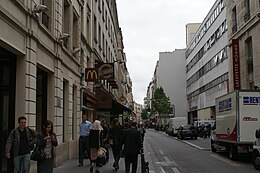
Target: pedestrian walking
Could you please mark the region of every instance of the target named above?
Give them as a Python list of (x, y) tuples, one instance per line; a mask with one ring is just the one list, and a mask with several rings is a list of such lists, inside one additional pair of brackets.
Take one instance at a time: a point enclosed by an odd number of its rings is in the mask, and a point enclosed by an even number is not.
[(37, 133), (35, 130), (31, 129), (25, 125), (27, 122), (26, 117), (22, 116), (18, 118), (18, 122), (19, 126), (11, 131), (7, 139), (5, 151), (5, 155), (7, 159), (11, 159), (12, 158), (14, 162), (14, 168), (16, 173), (29, 173), (30, 169), (30, 153), (34, 148), (34, 144), (36, 143), (37, 137)]
[(142, 148), (141, 140), (141, 136), (140, 132), (137, 128), (136, 126), (136, 122), (132, 122), (131, 125), (131, 127), (123, 131), (122, 142), (123, 147), (123, 151), (125, 158), (125, 169), (126, 173), (129, 173), (130, 171), (130, 166), (132, 163), (132, 173), (136, 173), (137, 170), (138, 154), (140, 154), (141, 146)]
[[(102, 142), (103, 140), (102, 145), (103, 143), (102, 147), (106, 149), (106, 151), (108, 151), (109, 141), (109, 135), (110, 131), (109, 133), (109, 128), (105, 120), (103, 118), (101, 121), (101, 125), (103, 129), (102, 138)], [(109, 152), (106, 152), (106, 155), (102, 161), (102, 165), (106, 165), (104, 164), (108, 163), (109, 159)]]
[(119, 169), (119, 161), (120, 159), (122, 146), (121, 145), (121, 141), (120, 141), (122, 137), (122, 128), (120, 124), (118, 119), (116, 118), (114, 118), (111, 125), (110, 132), (110, 144), (112, 148), (112, 151), (114, 159), (113, 167), (114, 167), (116, 171)]
[(89, 134), (90, 153), (90, 157), (91, 163), (90, 172), (93, 172), (95, 166), (96, 167), (95, 172), (95, 173), (99, 173), (100, 172), (99, 169), (101, 163), (101, 158), (98, 157), (98, 150), (101, 148), (102, 144), (102, 134), (103, 129), (99, 120), (95, 120)]
[(89, 139), (89, 135), (92, 124), (91, 122), (87, 120), (87, 115), (82, 115), (82, 122), (80, 124), (80, 129), (79, 146), (79, 152), (78, 163), (79, 161), (78, 167), (84, 166), (83, 165), (83, 159), (87, 157), (88, 158), (90, 158), (90, 154)]
[(140, 126), (138, 128), (141, 134), (142, 143), (144, 140), (144, 138), (146, 131), (144, 127), (144, 124), (142, 123), (138, 125)]
[(42, 151), (44, 152), (45, 158), (44, 160), (38, 161), (37, 162), (37, 173), (53, 173), (54, 161), (55, 153), (54, 148), (57, 147), (58, 144), (57, 140), (56, 135), (53, 131), (53, 125), (52, 121), (48, 120), (43, 125), (42, 132), (38, 134), (38, 137), (37, 144)]

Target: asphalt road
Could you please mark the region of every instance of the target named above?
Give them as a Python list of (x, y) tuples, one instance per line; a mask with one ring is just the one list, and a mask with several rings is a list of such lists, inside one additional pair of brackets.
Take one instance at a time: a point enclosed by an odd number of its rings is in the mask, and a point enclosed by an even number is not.
[(233, 161), (228, 158), (225, 154), (221, 153), (212, 153), (209, 149), (209, 139), (205, 139), (198, 138), (198, 140), (179, 140), (175, 137), (171, 137), (163, 133), (152, 130), (147, 130), (145, 144), (145, 151), (147, 159), (149, 160), (151, 169), (158, 173), (221, 173), (219, 172), (228, 173), (258, 173), (260, 172), (254, 169), (250, 159), (246, 158), (241, 159), (237, 161)]

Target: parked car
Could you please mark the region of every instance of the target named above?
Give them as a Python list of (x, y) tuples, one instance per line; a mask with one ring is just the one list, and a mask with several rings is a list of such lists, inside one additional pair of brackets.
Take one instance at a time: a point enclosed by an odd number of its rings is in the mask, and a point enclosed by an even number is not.
[(256, 140), (255, 145), (253, 147), (253, 164), (255, 168), (255, 169), (260, 170), (260, 129), (258, 130), (256, 130), (255, 134)]
[(196, 128), (193, 126), (195, 125), (189, 124), (185, 125), (181, 125), (178, 130), (177, 134), (177, 138), (180, 139), (189, 138), (193, 139), (197, 139), (197, 134), (198, 136)]

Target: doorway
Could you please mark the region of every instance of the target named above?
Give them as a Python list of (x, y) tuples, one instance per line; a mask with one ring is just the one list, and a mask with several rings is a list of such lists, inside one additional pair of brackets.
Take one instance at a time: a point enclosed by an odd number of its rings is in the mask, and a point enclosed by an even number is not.
[(4, 155), (5, 145), (8, 136), (10, 131), (15, 128), (15, 92), (16, 70), (16, 55), (13, 54), (0, 47), (0, 130), (1, 128), (0, 139), (1, 139), (0, 146), (1, 155), (0, 160), (0, 172), (3, 173), (12, 172), (13, 170), (13, 163), (11, 159), (9, 160), (5, 159)]
[(40, 132), (42, 130), (42, 126), (45, 121), (47, 121), (47, 89), (48, 73), (38, 68), (37, 69), (37, 73), (36, 90), (36, 130)]

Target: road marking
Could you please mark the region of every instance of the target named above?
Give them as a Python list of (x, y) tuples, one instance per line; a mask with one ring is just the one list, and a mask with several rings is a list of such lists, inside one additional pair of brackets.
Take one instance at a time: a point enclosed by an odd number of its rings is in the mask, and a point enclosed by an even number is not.
[(160, 154), (164, 155), (163, 151), (159, 149)]
[(169, 158), (165, 156), (164, 159), (167, 161), (165, 162), (170, 162), (170, 159)]
[(166, 173), (164, 169), (161, 167), (160, 166), (161, 170), (161, 173)]
[(224, 162), (232, 166), (237, 167), (244, 167), (242, 165), (235, 163), (232, 161), (228, 159), (226, 159), (217, 155), (215, 155), (211, 154), (211, 156)]
[(180, 173), (180, 171), (175, 167), (172, 168), (172, 169), (174, 173)]

